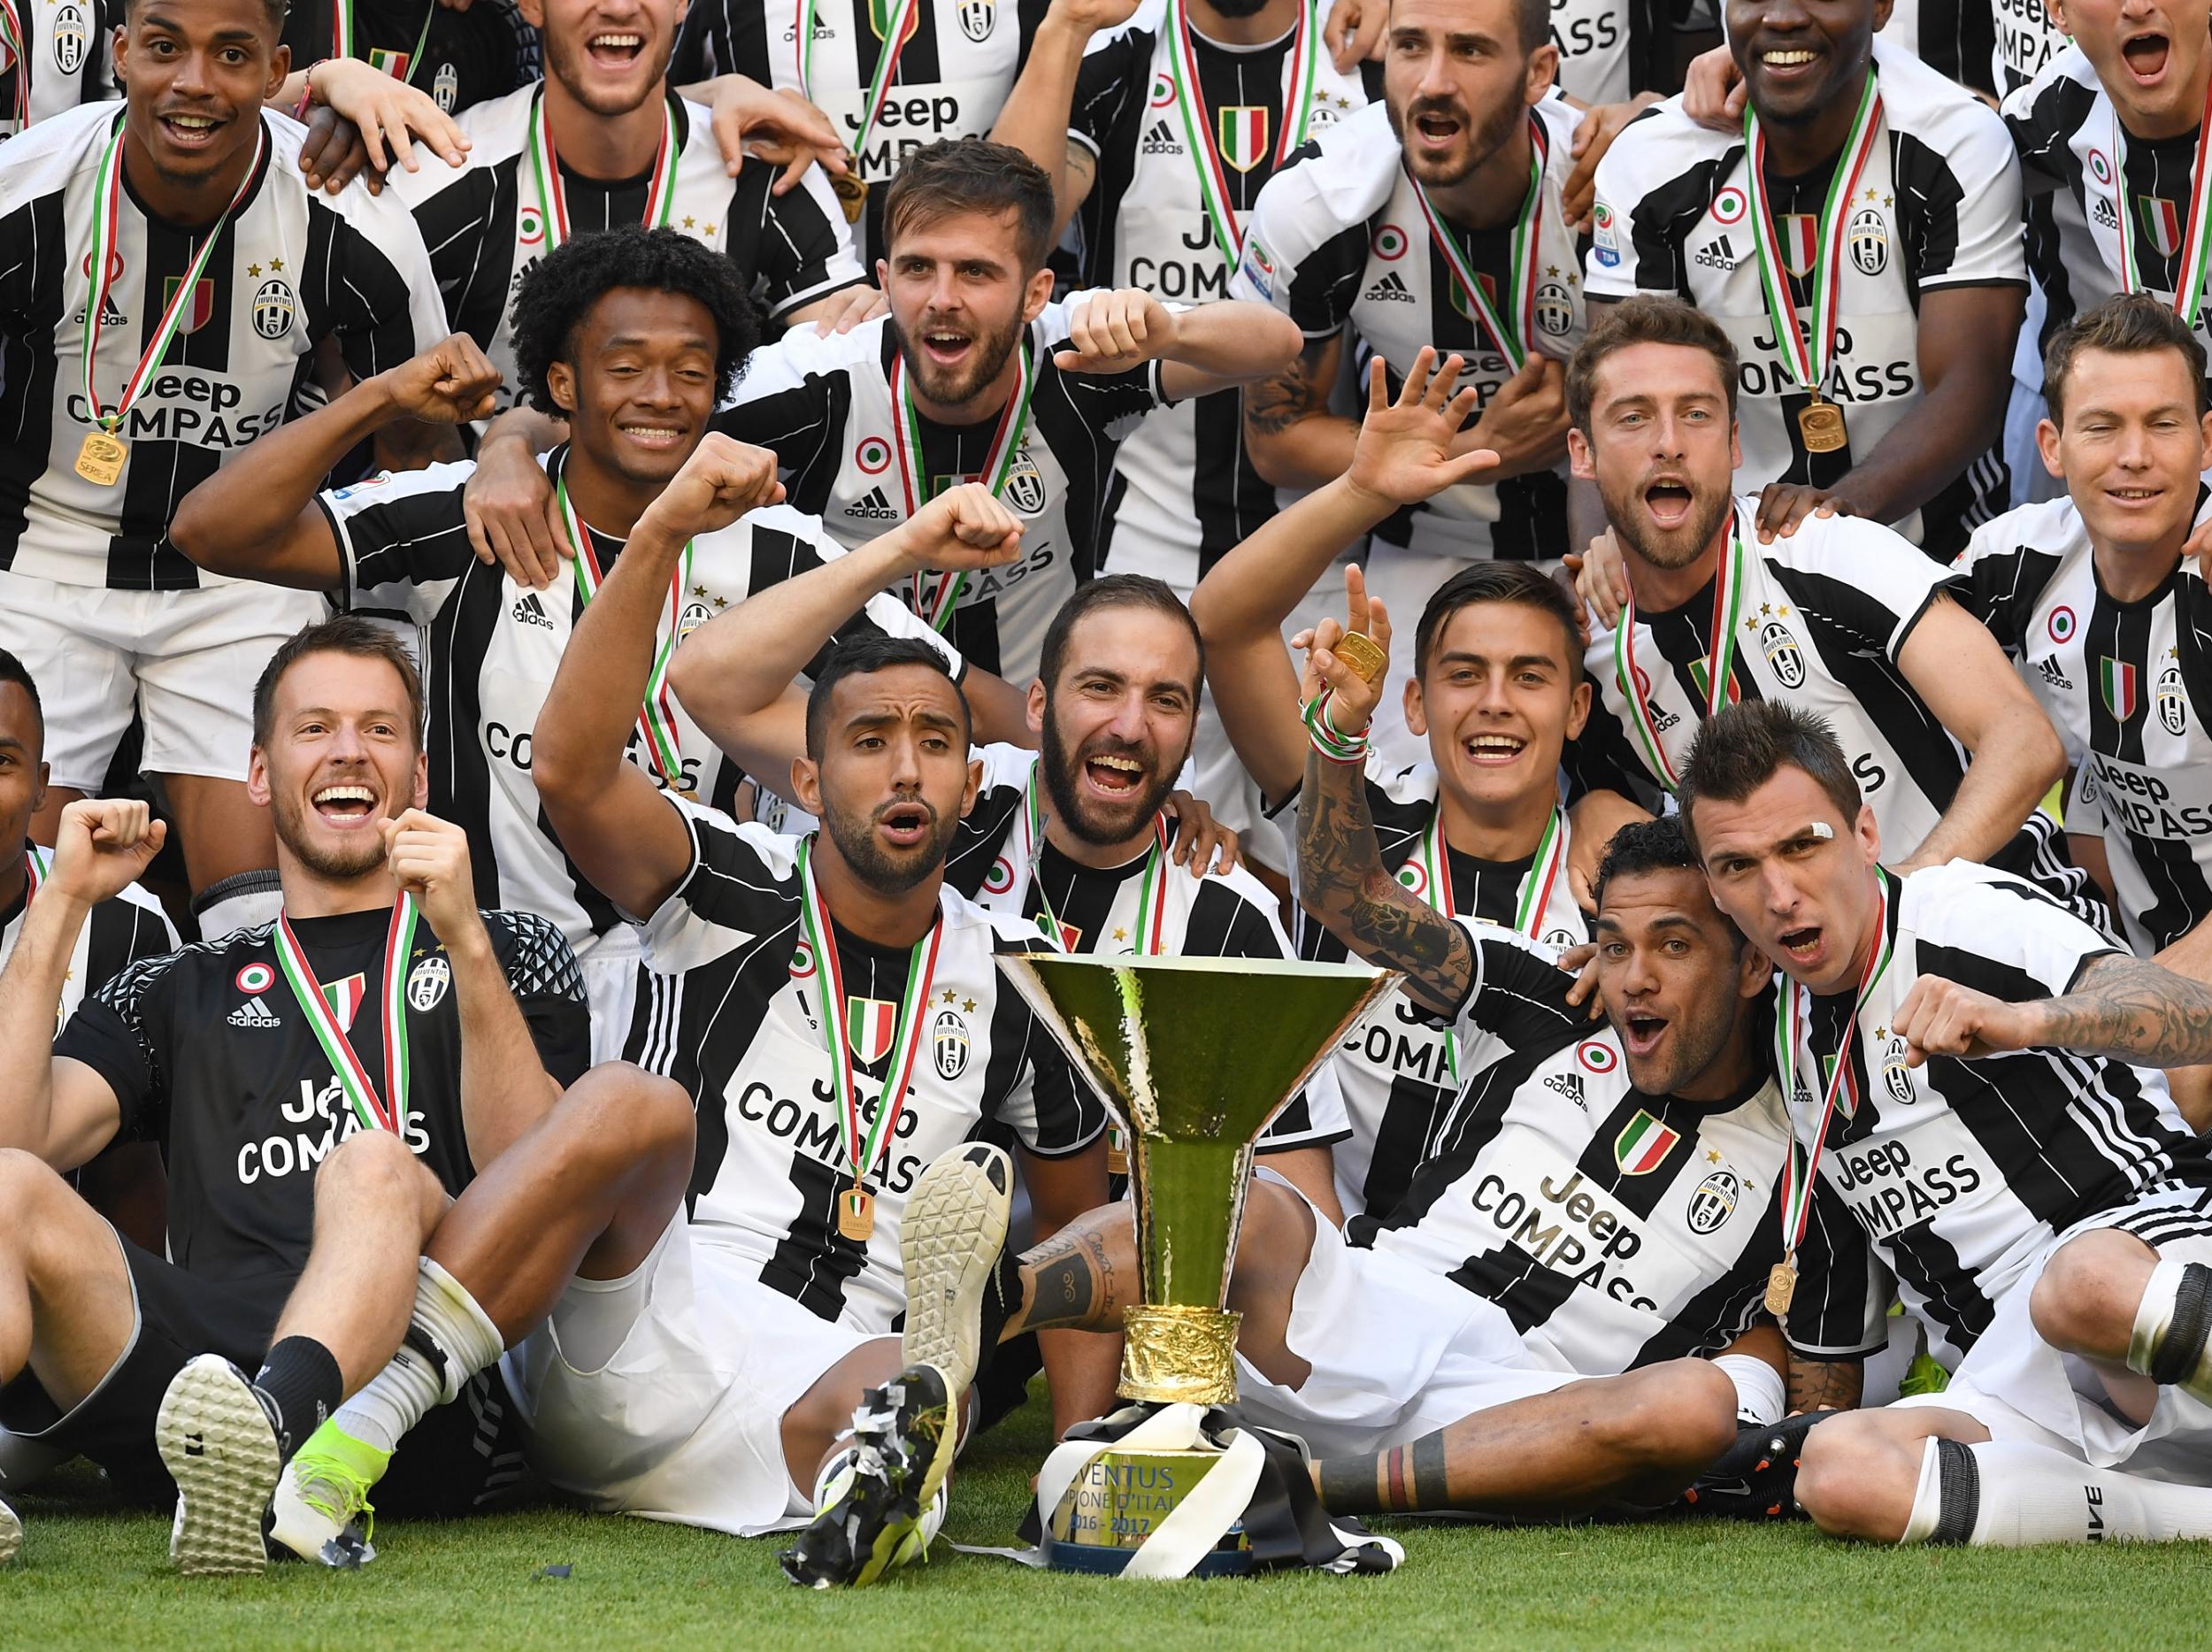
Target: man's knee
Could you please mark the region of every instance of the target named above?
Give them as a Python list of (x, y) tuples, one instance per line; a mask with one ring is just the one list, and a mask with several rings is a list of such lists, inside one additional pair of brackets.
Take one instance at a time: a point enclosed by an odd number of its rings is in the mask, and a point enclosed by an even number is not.
[(443, 1190), (434, 1174), (418, 1160), (399, 1134), (379, 1127), (357, 1129), (326, 1156), (316, 1172), (315, 1191), (318, 1203), (339, 1197), (373, 1201), (379, 1205), (412, 1207), (425, 1218), (426, 1234), (443, 1203)]
[(1813, 1427), (1805, 1434), (1795, 1485), (1795, 1500), (1821, 1529), (1830, 1534), (1895, 1543), (1902, 1538), (1916, 1490), (1927, 1431), (1907, 1413), (1880, 1409), (1842, 1412)]
[(0, 1210), (9, 1219), (0, 1226), (21, 1233), (27, 1225), (19, 1219), (36, 1212), (58, 1195), (72, 1195), (66, 1182), (39, 1156), (21, 1149), (0, 1149)]
[(1249, 1287), (1280, 1295), (1292, 1288), (1310, 1261), (1317, 1234), (1317, 1219), (1312, 1206), (1301, 1195), (1282, 1184), (1255, 1178), (1249, 1184), (1232, 1276), (1232, 1289), (1240, 1279)]
[(578, 1168), (607, 1178), (641, 1172), (652, 1174), (664, 1170), (687, 1176), (694, 1149), (695, 1114), (687, 1092), (673, 1082), (626, 1063), (612, 1062), (595, 1065), (565, 1092), (556, 1109), (560, 1128), (549, 1133), (555, 1151), (582, 1161)]
[(1736, 1390), (1726, 1373), (1705, 1359), (1678, 1359), (1609, 1380), (1599, 1425), (1617, 1448), (1656, 1466), (1697, 1472), (1725, 1451), (1736, 1440)]
[(18, 1149), (0, 1149), (0, 1245), (13, 1253), (27, 1277), (41, 1272), (42, 1261), (74, 1251), (82, 1245), (89, 1231), (105, 1225), (62, 1176), (35, 1155)]
[(2101, 1357), (2124, 1357), (2126, 1352), (2145, 1284), (2156, 1260), (2155, 1253), (2134, 1237), (2109, 1229), (2082, 1234), (2061, 1246), (2045, 1264), (2032, 1290), (2030, 1317), (2039, 1337), (2059, 1349)]

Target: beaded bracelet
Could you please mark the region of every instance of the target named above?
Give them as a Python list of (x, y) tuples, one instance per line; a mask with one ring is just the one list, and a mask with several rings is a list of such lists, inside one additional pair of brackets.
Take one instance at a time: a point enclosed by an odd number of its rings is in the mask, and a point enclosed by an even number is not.
[(1326, 713), (1334, 701), (1333, 692), (1325, 687), (1302, 708), (1302, 716), (1314, 750), (1325, 759), (1340, 765), (1363, 765), (1369, 749), (1369, 737), (1366, 726), (1348, 734), (1339, 729)]

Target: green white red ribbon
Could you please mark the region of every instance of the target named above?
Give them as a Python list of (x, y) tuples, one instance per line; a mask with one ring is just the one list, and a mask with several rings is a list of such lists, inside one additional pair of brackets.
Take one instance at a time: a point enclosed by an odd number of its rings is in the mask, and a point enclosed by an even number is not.
[[(887, 7), (882, 0), (869, 0), (872, 22), (883, 42), (866, 96), (862, 118), (850, 146), (854, 175), (857, 177), (860, 157), (885, 105), (906, 42), (917, 27), (920, 0), (892, 0)], [(812, 88), (811, 69), (814, 27), (818, 0), (804, 0), (799, 19), (796, 49), (800, 95), (819, 105)]]
[(30, 119), (29, 80), (30, 67), (25, 32), (13, 0), (0, 0), (0, 46), (5, 46), (12, 58), (14, 73), (14, 117), (19, 132), (28, 126)]
[[(915, 407), (903, 354), (895, 355), (890, 374), (895, 443), (906, 519), (911, 519), (926, 503), (921, 467), (924, 463), (918, 411)], [(980, 477), (994, 496), (1001, 495), (1018, 454), (1028, 419), (1035, 373), (1030, 342), (1025, 338), (1018, 351), (1018, 380), (1004, 408)], [(965, 583), (964, 573), (941, 574), (933, 592), (928, 588), (926, 574), (918, 572), (911, 579), (910, 607), (940, 634), (947, 629)]]
[(891, 1047), (891, 1055), (872, 1124), (863, 1125), (841, 972), (831, 918), (816, 880), (810, 857), (814, 836), (802, 839), (797, 857), (803, 894), (802, 919), (806, 941), (817, 962), (818, 996), (838, 1102), (837, 1115), (841, 1138), (856, 1186), (863, 1186), (901, 1110), (918, 1049), (942, 931), (941, 909), (926, 935), (912, 948)]
[[(552, 134), (543, 117), (544, 93), (541, 87), (532, 100), (527, 138), (536, 188), (544, 219), (545, 250), (549, 254), (569, 239), (569, 219)], [(655, 158), (642, 222), (648, 229), (666, 227), (672, 214), (675, 170), (681, 148), (675, 139), (672, 105), (664, 97), (662, 134)]]
[[(1164, 910), (1167, 880), (1164, 872), (1169, 848), (1169, 831), (1164, 815), (1156, 817), (1139, 893), (1134, 955), (1141, 957), (1161, 956), (1165, 922)], [(1024, 791), (1022, 864), (1041, 906), (1036, 924), (1056, 951), (1067, 952), (1065, 932), (1039, 876), (1046, 832), (1039, 786), (1041, 757), (1033, 766)]]
[(1531, 145), (1529, 185), (1511, 235), (1509, 281), (1512, 323), (1499, 311), (1459, 243), (1434, 206), (1425, 187), (1409, 168), (1406, 174), (1429, 228), (1432, 243), (1442, 252), (1455, 281), (1512, 370), (1517, 373), (1526, 363), (1528, 341), (1534, 335), (1535, 273), (1540, 238), (1544, 174), (1548, 156), (1548, 140), (1542, 122), (1532, 113), (1528, 120)]
[(273, 938), (279, 965), (334, 1070), (346, 1100), (363, 1126), (403, 1133), (408, 1112), (410, 1074), (405, 995), (408, 964), (419, 915), (413, 897), (403, 891), (393, 909), (388, 930), (380, 1003), (386, 1082), (381, 1098), (354, 1049), (286, 916), (280, 914)]
[[(1162, 28), (1171, 56), (1177, 105), (1199, 183), (1203, 209), (1216, 244), (1232, 269), (1240, 259), (1243, 233), (1232, 202), (1213, 123), (1207, 119), (1193, 35), (1182, 0), (1166, 0)], [(1319, 54), (1315, 49), (1313, 6), (1301, 3), (1294, 28), (1283, 111), (1278, 122), (1273, 168), (1278, 168), (1305, 141)]]
[(96, 392), (95, 366), (104, 311), (114, 273), (115, 247), (120, 207), (123, 116), (119, 113), (96, 173), (92, 246), (88, 261), (90, 285), (83, 320), (82, 350), (86, 403), (93, 423), (112, 434), (161, 365), (167, 348), (191, 308), (197, 284), (234, 212), (252, 188), (268, 149), (268, 128), (257, 111), (257, 144), (253, 160), (224, 211), (204, 233), (188, 270), (173, 295), (145, 350), (112, 408), (104, 411)]
[[(1745, 553), (1740, 513), (1732, 511), (1728, 549), (1717, 571), (1709, 647), (1705, 661), (1706, 716), (1708, 719), (1727, 703), (1732, 679), (1736, 626), (1740, 617)], [(1662, 741), (1647, 699), (1653, 683), (1636, 666), (1633, 637), (1638, 621), (1632, 592), (1624, 605), (1613, 637), (1617, 682), (1652, 773), (1671, 792), (1678, 782)]]
[[(2208, 262), (2212, 262), (2212, 211), (2208, 211), (2208, 196), (2212, 190), (2212, 81), (2208, 81), (2191, 178), (2191, 197), (2182, 244), (2183, 261), (2173, 299), (2174, 311), (2186, 324), (2193, 328), (2203, 301)], [(2125, 136), (2115, 109), (2111, 127), (2114, 172), (2112, 185), (2120, 252), (2122, 290), (2131, 293), (2143, 290), (2135, 259), (2132, 222), (2127, 198)]]

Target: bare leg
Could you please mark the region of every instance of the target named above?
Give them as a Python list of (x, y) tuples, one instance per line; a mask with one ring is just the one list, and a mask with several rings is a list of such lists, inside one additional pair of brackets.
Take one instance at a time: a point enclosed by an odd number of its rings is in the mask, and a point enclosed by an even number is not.
[(2038, 1277), (2030, 1299), (2031, 1319), (2039, 1335), (2060, 1351), (2078, 1355), (2093, 1364), (2116, 1405), (2139, 1425), (2147, 1421), (2156, 1401), (2157, 1385), (2126, 1364), (2137, 1313), (2159, 1255), (2139, 1238), (2108, 1228), (2081, 1234), (2056, 1250)]
[(1975, 1445), (1990, 1441), (1989, 1431), (1970, 1414), (1939, 1408), (1913, 1406), (1847, 1411), (1824, 1422), (1807, 1434), (1794, 1490), (1798, 1502), (1824, 1533), (1891, 1543), (1903, 1539), (1918, 1488), (1926, 1441), (1932, 1436)]
[(242, 782), (203, 776), (165, 775), (159, 778), (168, 811), (175, 824), (191, 889), (195, 895), (223, 880), (241, 873), (273, 868), (277, 864), (271, 812), (252, 803)]
[(1407, 1445), (1369, 1455), (1323, 1460), (1313, 1465), (1317, 1484), (1328, 1508), (1345, 1514), (1455, 1510), (1511, 1517), (1548, 1518), (1587, 1513), (1616, 1502), (1655, 1507), (1678, 1494), (1736, 1439), (1735, 1390), (1726, 1374), (1705, 1361), (1684, 1358), (1612, 1378), (1577, 1381), (1550, 1393), (1484, 1410)]
[(864, 1390), (882, 1387), (898, 1375), (902, 1368), (901, 1341), (896, 1337), (872, 1339), (841, 1359), (783, 1414), (780, 1433), (787, 1474), (801, 1494), (810, 1496), (822, 1464), (851, 1432), (853, 1412), (861, 1402)]
[(113, 1231), (56, 1172), (32, 1154), (0, 1149), (0, 1381), (11, 1380), (28, 1366), (56, 1405), (65, 1411), (89, 1395), (127, 1348), (133, 1330), (133, 1291)]

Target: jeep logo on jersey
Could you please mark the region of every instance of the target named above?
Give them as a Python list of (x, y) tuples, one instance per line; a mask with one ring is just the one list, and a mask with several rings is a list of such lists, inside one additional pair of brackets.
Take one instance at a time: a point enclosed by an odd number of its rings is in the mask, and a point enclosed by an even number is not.
[(267, 990), (274, 983), (275, 972), (272, 966), (264, 962), (251, 962), (241, 968), (234, 978), (234, 985), (241, 993), (250, 996)]
[(1733, 185), (1720, 189), (1714, 197), (1709, 209), (1710, 215), (1718, 224), (1730, 225), (1740, 221), (1747, 210), (1747, 203), (1746, 194)]
[(1376, 228), (1371, 238), (1371, 250), (1375, 257), (1385, 261), (1395, 261), (1407, 251), (1408, 241), (1404, 231), (1399, 226), (1386, 223)]
[(981, 43), (991, 35), (995, 22), (996, 10), (995, 0), (964, 0), (958, 10), (958, 18), (963, 32), (972, 42)]
[(1038, 467), (1025, 446), (1009, 471), (1002, 491), (1005, 501), (1023, 515), (1034, 516), (1045, 510), (1048, 496), (1046, 485)]
[(445, 997), (450, 983), (451, 972), (447, 957), (434, 955), (419, 961), (409, 975), (406, 990), (407, 1002), (413, 1010), (426, 1012), (434, 1009)]
[(1707, 1176), (1694, 1192), (1687, 1208), (1686, 1218), (1690, 1229), (1699, 1235), (1709, 1235), (1724, 1226), (1736, 1208), (1742, 1185), (1737, 1174), (1724, 1168)]
[(2162, 672), (2158, 679), (2154, 694), (2154, 706), (2161, 724), (2170, 734), (2181, 735), (2186, 731), (2186, 706), (2178, 665), (2169, 665)]
[(1613, 1149), (1618, 1166), (1625, 1175), (1641, 1175), (1657, 1169), (1680, 1139), (1678, 1132), (1660, 1123), (1647, 1110), (1640, 1109), (1617, 1136)]
[(1534, 311), (1537, 326), (1541, 332), (1552, 337), (1563, 337), (1568, 334), (1572, 325), (1572, 308), (1571, 296), (1564, 287), (1555, 282), (1548, 281), (1539, 286), (1534, 296)]
[(1802, 278), (1809, 274), (1816, 261), (1818, 246), (1818, 222), (1816, 215), (1801, 213), (1781, 214), (1778, 223), (1785, 266), (1792, 275)]
[(365, 978), (357, 972), (342, 980), (322, 985), (321, 992), (342, 1029), (349, 1032), (365, 994)]
[(1784, 687), (1794, 690), (1802, 686), (1807, 675), (1801, 653), (1793, 633), (1780, 619), (1770, 619), (1760, 630), (1760, 644), (1770, 666)]
[(694, 601), (686, 604), (679, 619), (676, 630), (676, 637), (679, 643), (710, 618), (712, 612), (704, 602)]
[[(204, 277), (195, 283), (193, 293), (179, 329), (183, 334), (193, 334), (212, 318), (214, 308), (214, 283), (211, 278)], [(163, 298), (163, 313), (166, 314), (170, 305), (175, 303), (183, 277), (173, 275), (165, 278)]]
[(63, 75), (74, 75), (81, 67), (85, 58), (88, 34), (84, 10), (72, 0), (72, 4), (65, 4), (56, 12), (52, 26), (52, 57), (57, 68)]
[(2161, 257), (2170, 257), (2179, 249), (2181, 239), (2181, 217), (2176, 203), (2165, 197), (2139, 194), (2137, 200), (2139, 213), (2146, 234)]
[(450, 114), (457, 103), (458, 88), (457, 72), (450, 61), (441, 64), (433, 80), (432, 95), (442, 112)]
[(2106, 656), (2100, 658), (2099, 682), (2102, 700), (2114, 718), (2124, 724), (2132, 718), (2138, 707), (2138, 672), (2134, 665)]
[(855, 1060), (869, 1066), (881, 1060), (891, 1050), (900, 1006), (894, 1002), (848, 995), (847, 1005), (848, 1036)]
[(1264, 158), (1267, 151), (1269, 111), (1263, 106), (1227, 105), (1217, 111), (1220, 147), (1223, 161), (1240, 172), (1248, 172)]
[(958, 1013), (950, 1009), (943, 1009), (937, 1013), (931, 1028), (931, 1047), (935, 1068), (940, 1077), (948, 1081), (957, 1080), (964, 1072), (970, 1057), (971, 1043), (966, 1026)]
[(1888, 258), (1888, 242), (1886, 220), (1878, 209), (1868, 207), (1854, 215), (1847, 227), (1847, 243), (1853, 264), (1862, 273), (1870, 277), (1878, 275), (1886, 268)]
[(294, 296), (288, 285), (280, 279), (270, 279), (257, 288), (252, 300), (251, 315), (256, 333), (265, 339), (273, 341), (282, 338), (292, 327), (295, 313)]

